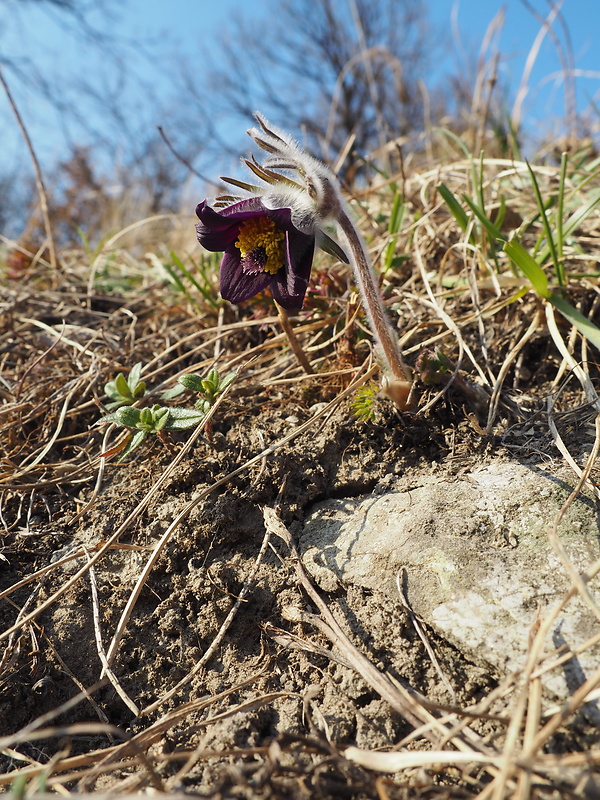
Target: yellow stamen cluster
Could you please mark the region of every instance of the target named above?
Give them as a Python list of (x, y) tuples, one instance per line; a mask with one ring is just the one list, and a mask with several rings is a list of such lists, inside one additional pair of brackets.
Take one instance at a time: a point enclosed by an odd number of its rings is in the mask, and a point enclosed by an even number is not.
[(262, 271), (272, 274), (276, 274), (284, 264), (285, 260), (284, 253), (284, 246), (285, 232), (278, 227), (274, 221), (265, 216), (258, 216), (248, 219), (240, 224), (238, 236), (235, 245), (240, 251), (242, 258), (253, 258), (253, 254), (257, 251), (263, 251), (267, 261), (261, 267)]

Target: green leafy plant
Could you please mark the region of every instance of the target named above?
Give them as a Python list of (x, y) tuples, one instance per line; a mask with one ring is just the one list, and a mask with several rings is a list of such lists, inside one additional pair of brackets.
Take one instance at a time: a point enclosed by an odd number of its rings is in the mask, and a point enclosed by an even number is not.
[(146, 383), (140, 380), (140, 376), (142, 368), (142, 362), (137, 362), (131, 370), (128, 377), (126, 379), (123, 373), (119, 373), (115, 379), (106, 383), (104, 390), (106, 395), (110, 398), (110, 402), (106, 404), (106, 408), (110, 410), (118, 408), (124, 405), (130, 405), (143, 397), (146, 392)]
[(398, 235), (402, 227), (406, 211), (406, 205), (403, 197), (400, 191), (396, 190), (389, 218), (388, 227), (388, 241), (384, 249), (382, 257), (382, 268), (383, 274), (401, 263), (409, 256), (396, 253)]
[[(594, 190), (584, 203), (575, 203), (575, 210), (565, 220), (564, 210), (568, 203), (574, 203), (579, 191), (588, 183), (592, 176), (586, 176), (566, 198), (565, 193), (565, 183), (567, 171), (566, 155), (562, 157), (558, 192), (544, 202), (533, 168), (527, 164), (538, 208), (536, 218), (542, 220), (543, 232), (531, 250), (523, 244), (519, 231), (531, 224), (531, 220), (508, 238), (486, 214), (482, 195), (476, 202), (466, 194), (461, 197), (472, 213), (474, 220), (480, 228), (482, 242), (484, 233), (491, 250), (491, 254), (498, 267), (498, 253), (505, 252), (517, 274), (522, 274), (539, 297), (553, 306), (594, 346), (600, 350), (600, 329), (591, 322), (566, 299), (569, 281), (564, 265), (563, 246), (565, 240), (600, 204), (600, 190)], [(441, 185), (437, 188), (461, 230), (466, 231), (471, 223), (468, 215), (459, 201), (447, 186)], [(555, 205), (556, 209), (552, 219), (549, 212)]]
[(178, 381), (183, 387), (201, 395), (195, 404), (195, 408), (207, 413), (216, 401), (218, 396), (232, 383), (236, 376), (236, 372), (231, 372), (221, 378), (217, 369), (213, 368), (209, 372), (205, 379), (195, 374), (190, 373), (179, 377)]
[(351, 404), (352, 412), (356, 419), (361, 422), (373, 421), (376, 419), (378, 395), (379, 395), (379, 386), (374, 382), (369, 382), (357, 390)]
[[(181, 376), (178, 380), (180, 387), (163, 394), (163, 399), (172, 399), (180, 394), (186, 388), (201, 394), (193, 408), (162, 406), (158, 404), (139, 408), (130, 404), (144, 396), (146, 388), (145, 383), (138, 381), (142, 366), (139, 362), (132, 370), (127, 381), (121, 372), (115, 380), (108, 383), (105, 389), (107, 395), (113, 398), (106, 408), (115, 409), (101, 418), (100, 423), (110, 423), (132, 430), (131, 435), (122, 443), (101, 455), (105, 457), (120, 452), (119, 463), (123, 460), (141, 445), (149, 434), (155, 434), (166, 444), (166, 433), (194, 428), (204, 420), (217, 399), (234, 380), (237, 373), (233, 372), (221, 378), (217, 369), (211, 369), (205, 378), (192, 374)], [(210, 440), (211, 430), (210, 423), (206, 421), (206, 433)]]
[(150, 433), (157, 434), (162, 441), (166, 443), (164, 432), (182, 430), (194, 427), (200, 423), (205, 415), (204, 412), (194, 409), (164, 407), (154, 403), (152, 407), (139, 408), (128, 406), (121, 407), (102, 418), (99, 422), (107, 422), (131, 429), (132, 433), (123, 445), (119, 446), (114, 450), (101, 455), (106, 456), (115, 452), (121, 452), (119, 462), (123, 460), (141, 445)]
[(448, 357), (440, 347), (436, 349), (425, 349), (421, 351), (417, 360), (415, 367), (417, 373), (425, 385), (432, 386), (447, 382), (454, 372), (454, 366)]
[[(199, 394), (200, 396), (196, 402), (194, 407), (204, 415), (208, 415), (209, 411), (216, 402), (219, 397), (235, 379), (237, 373), (231, 372), (226, 375), (222, 378), (214, 367), (209, 372), (207, 376), (203, 378), (195, 374), (187, 374), (179, 377), (178, 381), (183, 387)], [(207, 419), (205, 430), (208, 440), (212, 441), (212, 423)]]
[(212, 309), (216, 311), (222, 302), (218, 296), (215, 286), (215, 277), (218, 273), (219, 266), (218, 255), (213, 253), (202, 255), (197, 262), (192, 262), (192, 269), (188, 268), (177, 254), (172, 249), (169, 253), (169, 259), (161, 262), (164, 269), (167, 273), (172, 284), (183, 294), (193, 307), (201, 310), (202, 304), (197, 300), (200, 295)]

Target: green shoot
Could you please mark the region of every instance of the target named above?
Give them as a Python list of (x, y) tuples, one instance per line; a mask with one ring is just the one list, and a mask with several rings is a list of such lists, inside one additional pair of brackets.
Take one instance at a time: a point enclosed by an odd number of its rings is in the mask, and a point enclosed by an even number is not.
[(416, 370), (423, 383), (428, 386), (432, 386), (447, 382), (454, 372), (454, 366), (441, 348), (434, 349), (425, 349), (420, 352), (416, 365)]
[(388, 225), (388, 233), (389, 239), (385, 247), (383, 254), (383, 273), (387, 272), (394, 265), (397, 242), (397, 235), (401, 229), (405, 214), (406, 207), (401, 194), (398, 190), (395, 195)]
[(115, 379), (107, 383), (104, 388), (105, 394), (109, 397), (111, 402), (106, 404), (106, 408), (110, 410), (118, 408), (124, 405), (130, 405), (144, 396), (146, 392), (146, 382), (140, 381), (140, 377), (142, 366), (142, 362), (137, 362), (131, 370), (127, 379), (124, 377), (123, 373), (119, 373)]
[(354, 399), (351, 403), (352, 412), (354, 416), (358, 421), (363, 422), (374, 421), (376, 417), (377, 400), (379, 393), (379, 387), (375, 382), (371, 382), (357, 389)]
[(540, 265), (520, 243), (515, 237), (505, 243), (504, 250), (515, 265), (527, 278), (538, 295), (547, 299), (551, 296), (548, 287), (548, 279), (544, 271)]
[(209, 372), (205, 379), (195, 374), (187, 374), (179, 377), (178, 381), (183, 387), (199, 394), (200, 398), (195, 402), (195, 408), (201, 410), (205, 413), (214, 405), (218, 396), (232, 383), (236, 376), (235, 372), (228, 373), (225, 377), (221, 378), (217, 370), (213, 368)]
[(543, 201), (535, 173), (528, 161), (526, 161), (527, 167), (529, 172), (546, 236), (546, 242), (553, 262), (557, 280), (560, 287), (564, 287), (566, 283), (564, 264), (559, 260), (556, 245), (546, 211), (546, 205)]
[(119, 463), (139, 447), (150, 433), (157, 434), (162, 441), (166, 442), (163, 431), (172, 431), (183, 430), (194, 427), (200, 423), (205, 416), (204, 412), (194, 409), (176, 408), (170, 409), (156, 404), (151, 407), (137, 408), (129, 406), (121, 407), (101, 418), (100, 422), (112, 423), (132, 430), (132, 433), (122, 446), (117, 447), (115, 451), (110, 451), (101, 455), (105, 457), (117, 451), (121, 453)]
[[(463, 199), (488, 235), (490, 243), (501, 246), (514, 268), (524, 276), (539, 297), (549, 302), (591, 343), (600, 349), (600, 330), (566, 300), (561, 294), (551, 291), (544, 265), (550, 256), (553, 263), (557, 283), (562, 293), (568, 282), (563, 259), (563, 246), (565, 238), (577, 228), (600, 204), (600, 190), (593, 191), (585, 204), (579, 207), (563, 225), (562, 220), (562, 211), (564, 207), (564, 190), (567, 160), (565, 155), (561, 161), (561, 176), (558, 197), (552, 197), (547, 203), (543, 201), (537, 180), (532, 169), (528, 166), (538, 206), (538, 216), (542, 221), (546, 242), (545, 247), (538, 253), (535, 246), (532, 253), (523, 245), (515, 233), (509, 240), (488, 217), (484, 209), (465, 194)], [(468, 217), (448, 187), (440, 185), (438, 190), (460, 228), (465, 232), (468, 224)], [(557, 202), (557, 236), (553, 235), (546, 210)], [(492, 254), (497, 263), (496, 246)]]
[(189, 283), (197, 293), (214, 309), (219, 308), (220, 302), (216, 296), (212, 281), (209, 276), (210, 271), (214, 274), (218, 271), (218, 254), (211, 254), (202, 257), (196, 269), (197, 276), (185, 266), (183, 262), (174, 251), (169, 251), (170, 262), (164, 261), (163, 266), (176, 288), (183, 294), (193, 307), (199, 308), (198, 299), (188, 287)]
[(460, 203), (450, 189), (444, 183), (438, 185), (438, 191), (455, 220), (463, 232), (466, 232), (469, 225), (469, 219), (466, 213)]
[[(138, 381), (142, 366), (140, 361), (131, 371), (127, 381), (122, 374), (106, 385), (106, 394), (114, 400), (106, 407), (113, 410), (101, 418), (100, 423), (110, 423), (131, 430), (130, 436), (115, 448), (100, 455), (102, 458), (120, 452), (119, 462), (121, 462), (142, 444), (149, 434), (155, 434), (166, 444), (165, 433), (184, 430), (195, 427), (202, 422), (218, 398), (234, 380), (238, 373), (232, 372), (222, 378), (216, 369), (211, 369), (206, 378), (191, 374), (179, 377), (179, 390), (163, 393), (163, 399), (173, 399), (186, 388), (196, 392), (201, 395), (193, 408), (177, 407), (171, 408), (157, 404), (150, 407), (136, 408), (130, 404), (145, 394), (145, 383)], [(210, 424), (206, 422), (207, 437), (211, 438)]]
[(563, 251), (564, 243), (563, 214), (564, 216), (564, 197), (568, 156), (567, 152), (563, 152), (561, 156), (561, 161), (556, 218), (556, 242), (557, 256), (560, 263), (564, 266), (564, 255)]

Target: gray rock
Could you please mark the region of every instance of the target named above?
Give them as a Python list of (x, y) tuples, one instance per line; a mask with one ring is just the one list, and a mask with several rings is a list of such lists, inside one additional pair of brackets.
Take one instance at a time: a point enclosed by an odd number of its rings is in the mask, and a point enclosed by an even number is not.
[[(407, 570), (406, 592), (413, 611), (473, 660), (493, 666), (501, 676), (524, 666), (530, 630), (539, 604), (543, 612), (556, 605), (572, 584), (546, 533), (573, 487), (572, 473), (555, 474), (517, 463), (495, 462), (459, 477), (427, 477), (401, 491), (355, 499), (332, 500), (317, 505), (307, 519), (299, 544), (305, 566), (323, 590), (333, 591), (340, 582), (368, 588), (381, 597), (399, 599), (396, 578), (402, 566)], [(561, 523), (558, 533), (572, 563), (580, 573), (600, 556), (596, 502), (585, 491), (571, 506)], [(600, 631), (600, 623), (578, 596), (563, 609), (545, 646), (548, 654), (564, 643), (573, 649)], [(559, 697), (565, 697), (600, 665), (600, 650), (595, 646), (544, 678), (546, 687)], [(600, 585), (597, 578), (588, 585), (592, 594)]]

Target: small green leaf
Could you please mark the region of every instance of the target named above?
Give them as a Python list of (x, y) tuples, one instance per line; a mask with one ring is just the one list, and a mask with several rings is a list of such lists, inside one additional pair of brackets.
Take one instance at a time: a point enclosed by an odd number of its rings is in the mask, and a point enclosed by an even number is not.
[(213, 399), (219, 390), (219, 374), (217, 370), (213, 368), (209, 372), (206, 378), (202, 380), (203, 391), (209, 398)]
[(203, 391), (203, 380), (197, 375), (192, 373), (183, 375), (178, 378), (178, 382), (185, 388), (195, 392), (202, 393)]
[(153, 411), (150, 407), (145, 407), (141, 409), (139, 420), (137, 425), (147, 427), (153, 426), (154, 416)]
[(166, 427), (170, 417), (171, 410), (167, 408), (158, 408), (155, 406), (153, 410), (155, 409), (153, 416), (153, 430), (158, 431), (163, 429)]
[(237, 376), (236, 372), (232, 371), (225, 376), (219, 383), (219, 392), (221, 393), (234, 381)]
[(125, 406), (117, 410), (115, 413), (119, 423), (120, 424), (127, 427), (134, 428), (143, 420), (143, 412), (150, 410), (148, 409), (140, 409), (129, 406)]
[(106, 383), (104, 389), (106, 395), (111, 398), (116, 399), (121, 397), (118, 391), (116, 386), (116, 382), (113, 380)]
[(117, 394), (116, 396), (120, 398), (106, 404), (105, 405), (108, 410), (112, 410), (118, 408), (129, 402), (122, 398)]
[(119, 394), (122, 398), (132, 399), (133, 396), (128, 383), (123, 373), (119, 373), (115, 379), (115, 383), (116, 389)]
[(548, 287), (548, 280), (546, 275), (542, 268), (537, 262), (521, 244), (515, 238), (505, 243), (504, 250), (516, 266), (527, 278), (538, 295), (545, 298), (549, 298), (550, 294)]
[(463, 232), (467, 230), (469, 223), (468, 217), (462, 206), (449, 188), (443, 183), (438, 185), (437, 189), (449, 210)]
[(131, 436), (117, 462), (120, 463), (129, 455), (141, 445), (147, 435), (147, 431), (142, 430), (138, 430)]
[(371, 381), (357, 390), (351, 403), (352, 413), (360, 422), (366, 422), (375, 420), (376, 416), (377, 400), (379, 393), (379, 385)]
[(196, 426), (203, 420), (206, 415), (205, 411), (181, 408), (175, 408), (170, 410), (168, 424), (164, 427), (168, 430), (184, 430)]
[(112, 412), (101, 417), (98, 421), (100, 423), (112, 423), (122, 425), (121, 420), (118, 411), (112, 411)]
[(164, 400), (172, 400), (178, 397), (184, 393), (185, 389), (183, 385), (179, 384), (174, 386), (170, 389), (163, 391), (160, 396)]
[(547, 297), (550, 302), (585, 338), (600, 351), (600, 329), (576, 309), (562, 296), (552, 293)]
[(137, 362), (130, 371), (127, 381), (129, 387), (132, 393), (133, 393), (137, 385), (138, 385), (142, 367), (142, 362)]

